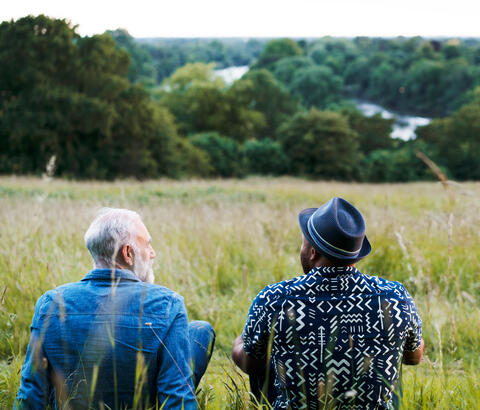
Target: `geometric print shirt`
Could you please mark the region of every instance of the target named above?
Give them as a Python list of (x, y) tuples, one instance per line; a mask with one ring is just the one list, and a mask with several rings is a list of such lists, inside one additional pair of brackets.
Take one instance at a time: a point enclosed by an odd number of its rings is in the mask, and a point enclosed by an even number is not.
[(259, 293), (251, 305), (242, 337), (246, 354), (258, 359), (266, 359), (270, 364), (270, 377), (274, 377), (275, 399), (271, 404), (274, 409), (392, 409), (394, 390), (399, 378), (399, 369), (404, 351), (414, 351), (420, 347), (422, 336), (422, 323), (412, 298), (401, 283), (363, 274), (354, 267), (315, 267), (307, 274), (268, 286)]

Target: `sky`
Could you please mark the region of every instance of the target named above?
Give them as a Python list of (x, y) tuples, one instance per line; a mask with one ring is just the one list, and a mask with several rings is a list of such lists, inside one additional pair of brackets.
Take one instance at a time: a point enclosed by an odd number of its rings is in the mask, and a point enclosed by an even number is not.
[(480, 37), (480, 0), (285, 0), (137, 0), (133, 1), (117, 0), (0, 0), (0, 21), (16, 19), (29, 14), (44, 14), (51, 17), (68, 19), (73, 25), (78, 25), (77, 32), (82, 35), (100, 34), (109, 29), (124, 28), (134, 37), (317, 37), (326, 35), (350, 37), (361, 35), (390, 37), (400, 35), (406, 36), (445, 37)]

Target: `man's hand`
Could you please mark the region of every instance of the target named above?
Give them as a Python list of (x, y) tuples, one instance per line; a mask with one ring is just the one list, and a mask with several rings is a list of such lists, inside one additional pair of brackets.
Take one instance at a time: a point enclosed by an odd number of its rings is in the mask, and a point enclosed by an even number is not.
[(265, 367), (265, 360), (257, 359), (253, 358), (245, 353), (243, 346), (243, 341), (241, 336), (238, 336), (235, 340), (232, 350), (232, 358), (235, 364), (244, 372), (249, 375), (255, 375), (260, 373), (264, 371)]
[(404, 351), (402, 361), (403, 364), (408, 365), (415, 365), (419, 364), (424, 354), (425, 347), (425, 343), (423, 339), (422, 338), (420, 346), (414, 351)]

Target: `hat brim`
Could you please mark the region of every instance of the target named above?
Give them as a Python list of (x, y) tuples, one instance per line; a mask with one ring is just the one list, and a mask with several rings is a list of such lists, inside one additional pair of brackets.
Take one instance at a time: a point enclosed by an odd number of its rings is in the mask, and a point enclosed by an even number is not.
[(307, 225), (310, 217), (318, 208), (307, 208), (300, 212), (298, 216), (299, 222), (300, 227), (303, 234), (309, 243), (319, 252), (329, 258), (340, 261), (348, 261), (349, 263), (353, 263), (357, 262), (367, 256), (371, 251), (371, 245), (366, 236), (365, 236), (360, 250), (357, 256), (349, 257), (337, 254), (333, 254), (328, 248), (317, 245), (309, 233)]

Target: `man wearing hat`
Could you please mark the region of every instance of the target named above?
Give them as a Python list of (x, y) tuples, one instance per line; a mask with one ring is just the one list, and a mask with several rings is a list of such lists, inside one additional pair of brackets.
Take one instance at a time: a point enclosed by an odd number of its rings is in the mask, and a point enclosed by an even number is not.
[(403, 284), (361, 273), (354, 264), (371, 253), (371, 246), (365, 234), (365, 223), (362, 215), (355, 207), (344, 199), (335, 197), (320, 207), (306, 209), (298, 215), (303, 239), (300, 254), (304, 275), (268, 286), (259, 293), (251, 305), (243, 333), (235, 341), (232, 352), (233, 361), (250, 377), (251, 389), (260, 401), (268, 401), (274, 409), (301, 408), (318, 409), (331, 408), (370, 409), (393, 408), (398, 405), (398, 387), (400, 363), (415, 365), (419, 363), (423, 355), (422, 322), (412, 299)]

